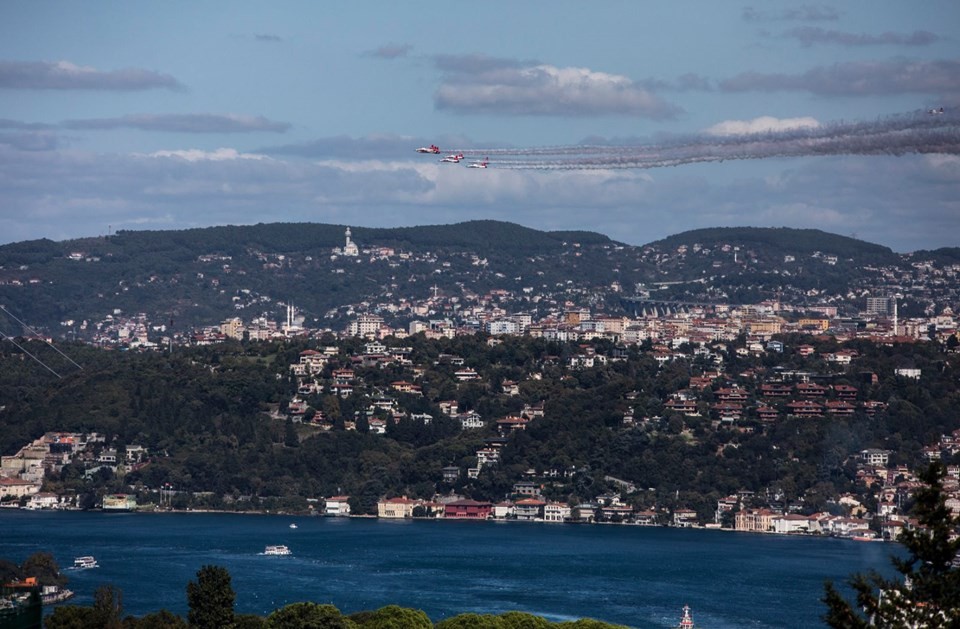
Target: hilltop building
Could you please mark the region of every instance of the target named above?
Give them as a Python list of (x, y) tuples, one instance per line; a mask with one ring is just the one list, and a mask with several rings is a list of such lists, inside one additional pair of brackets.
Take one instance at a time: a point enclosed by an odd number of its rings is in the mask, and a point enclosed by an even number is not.
[(357, 245), (351, 240), (351, 231), (349, 227), (347, 227), (345, 233), (345, 244), (342, 250), (342, 255), (353, 257), (359, 256), (359, 250)]

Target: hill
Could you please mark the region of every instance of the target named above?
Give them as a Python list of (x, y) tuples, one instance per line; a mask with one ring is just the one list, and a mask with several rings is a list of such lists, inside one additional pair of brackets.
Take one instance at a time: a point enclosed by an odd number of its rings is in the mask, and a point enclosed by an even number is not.
[(631, 294), (638, 285), (679, 283), (658, 293), (659, 298), (692, 301), (755, 301), (776, 296), (785, 301), (807, 299), (810, 293), (840, 300), (876, 273), (868, 269), (901, 264), (901, 257), (884, 247), (816, 230), (728, 228), (688, 231), (642, 247), (621, 244), (594, 232), (547, 232), (499, 221), (473, 221), (455, 224), (396, 228), (356, 228), (351, 231), (360, 255), (343, 255), (345, 225), (280, 223), (167, 231), (122, 231), (113, 236), (62, 241), (36, 240), (0, 246), (0, 303), (34, 326), (88, 338), (96, 325), (119, 313), (126, 317), (140, 314), (155, 325), (167, 325), (172, 319), (180, 330), (217, 323), (232, 316), (282, 318), (286, 304), (293, 302), (311, 327), (341, 329), (346, 318), (370, 310), (401, 322), (414, 318), (413, 312), (396, 307), (399, 302), (417, 303), (436, 293), (467, 298), (497, 290), (504, 307), (542, 314), (573, 306), (618, 309), (619, 294)]

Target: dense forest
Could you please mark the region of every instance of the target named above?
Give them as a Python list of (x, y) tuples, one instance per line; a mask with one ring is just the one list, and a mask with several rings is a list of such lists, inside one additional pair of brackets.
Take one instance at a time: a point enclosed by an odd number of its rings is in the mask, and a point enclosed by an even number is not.
[[(744, 489), (784, 503), (802, 503), (804, 511), (824, 510), (840, 492), (855, 490), (857, 457), (862, 448), (890, 449), (891, 463), (920, 464), (923, 448), (959, 427), (955, 409), (960, 405), (960, 355), (934, 343), (888, 346), (806, 337), (787, 337), (783, 355), (740, 356), (734, 346), (715, 350), (725, 361), (726, 373), (700, 394), (701, 414), (691, 416), (671, 411), (664, 403), (689, 386), (692, 377), (714, 372), (714, 360), (690, 354), (660, 366), (649, 348), (618, 348), (603, 340), (588, 347), (513, 336), (494, 344), (483, 334), (436, 341), (417, 336), (387, 340), (387, 345), (409, 349), (410, 364), (363, 365), (352, 358), (363, 353), (361, 339), (226, 344), (143, 353), (100, 350), (79, 344), (62, 346), (84, 369), (77, 369), (40, 342), (27, 343), (29, 351), (65, 373), (59, 380), (10, 343), (0, 343), (0, 451), (7, 456), (48, 431), (99, 432), (108, 437), (105, 447), (143, 446), (150, 461), (120, 476), (104, 470), (84, 475), (91, 462), (71, 464), (45, 483), (48, 491), (75, 492), (88, 507), (106, 492), (136, 491), (142, 503), (157, 502), (156, 489), (165, 484), (178, 489), (177, 506), (306, 510), (309, 498), (348, 493), (355, 513), (375, 513), (377, 500), (389, 495), (429, 498), (438, 492), (494, 501), (507, 497), (518, 480), (537, 479), (547, 498), (576, 503), (619, 488), (608, 477), (624, 480), (638, 488), (624, 497), (635, 506), (691, 507), (709, 521), (718, 498)], [(857, 386), (859, 399), (879, 402), (884, 409), (869, 415), (861, 409), (847, 417), (798, 418), (785, 414), (774, 422), (761, 422), (750, 410), (736, 423), (717, 422), (709, 408), (721, 387), (736, 386), (755, 396), (762, 382), (784, 370), (809, 370), (822, 382)], [(298, 383), (289, 370), (303, 350), (334, 345), (337, 351), (316, 381), (324, 386), (334, 369), (353, 366), (357, 384), (352, 396), (333, 395), (327, 385), (301, 395), (309, 411), (295, 422), (286, 409), (298, 394)], [(500, 436), (495, 421), (541, 403), (544, 411), (522, 430), (506, 435), (498, 465), (484, 466), (476, 479), (465, 472), (477, 466), (477, 450)], [(486, 428), (465, 430), (438, 407), (443, 400), (457, 400), (460, 411), (474, 410), (487, 421)], [(459, 382), (443, 356), (458, 356), (480, 376), (476, 382)], [(858, 359), (845, 368), (822, 361), (822, 352), (856, 350)], [(608, 358), (588, 368), (572, 366), (571, 358), (586, 351)], [(422, 394), (394, 392), (391, 382), (417, 381)], [(923, 370), (919, 380), (894, 376), (894, 369), (907, 366)], [(806, 358), (790, 349), (803, 341), (820, 351)], [(386, 421), (386, 435), (366, 431), (375, 417)], [(457, 482), (443, 481), (444, 466), (462, 470)], [(516, 396), (503, 392), (504, 381), (519, 382)], [(395, 410), (389, 413), (373, 403), (392, 398)]]

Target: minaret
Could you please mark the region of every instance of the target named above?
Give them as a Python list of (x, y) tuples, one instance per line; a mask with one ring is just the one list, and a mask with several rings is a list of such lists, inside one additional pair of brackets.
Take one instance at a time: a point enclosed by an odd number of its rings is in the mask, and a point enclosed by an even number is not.
[(345, 233), (345, 249), (350, 247), (351, 242), (351, 231), (349, 227), (347, 227)]

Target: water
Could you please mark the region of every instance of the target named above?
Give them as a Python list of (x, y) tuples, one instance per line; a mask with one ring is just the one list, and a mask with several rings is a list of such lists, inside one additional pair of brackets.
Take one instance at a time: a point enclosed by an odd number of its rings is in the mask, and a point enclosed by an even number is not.
[[(0, 511), (0, 556), (19, 563), (36, 550), (51, 552), (62, 567), (72, 566), (74, 556), (95, 555), (101, 568), (68, 571), (70, 589), (77, 593), (71, 604), (90, 605), (97, 586), (109, 584), (122, 589), (125, 614), (141, 615), (163, 609), (186, 615), (185, 587), (202, 565), (222, 565), (231, 573), (238, 612), (264, 614), (298, 600), (333, 604), (346, 613), (393, 604), (425, 610), (434, 621), (464, 612), (491, 613), (520, 609), (556, 620), (590, 617), (638, 628), (675, 627), (683, 604), (691, 605), (697, 626), (709, 629), (821, 627), (823, 580), (842, 582), (852, 573), (875, 569), (890, 574), (889, 556), (898, 546), (827, 539), (744, 534), (716, 531), (620, 526), (438, 521), (393, 521), (262, 515), (206, 514), (125, 514)], [(262, 556), (267, 544), (286, 544), (293, 556)]]

